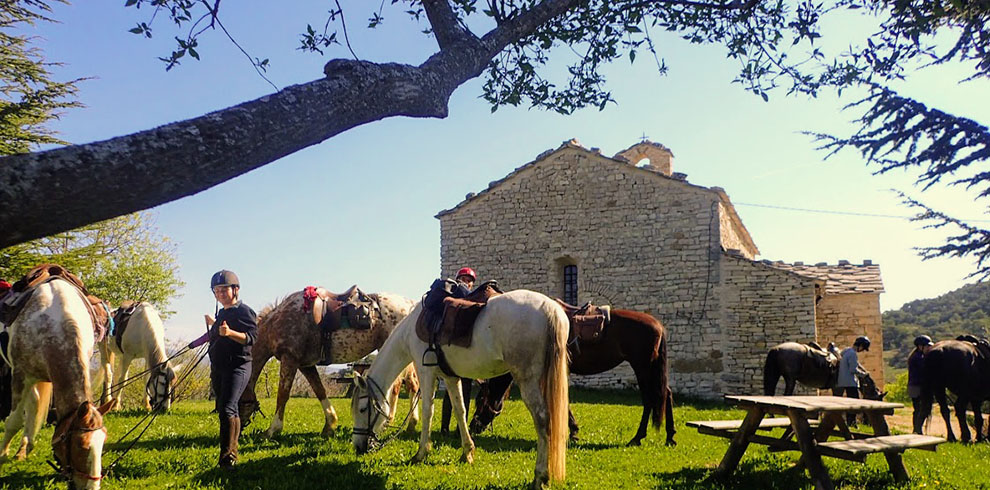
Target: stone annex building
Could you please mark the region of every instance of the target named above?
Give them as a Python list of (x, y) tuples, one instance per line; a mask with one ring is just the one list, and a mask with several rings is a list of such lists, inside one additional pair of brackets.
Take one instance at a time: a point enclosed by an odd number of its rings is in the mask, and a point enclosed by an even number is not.
[[(879, 267), (868, 260), (859, 265), (841, 261), (835, 265), (773, 262), (755, 259), (760, 252), (723, 188), (691, 185), (684, 174), (673, 172), (673, 153), (661, 144), (643, 141), (609, 158), (572, 140), (546, 152), (448, 210), (440, 211), (442, 275), (449, 278), (461, 265), (473, 266), (481, 279), (497, 279), (504, 290), (528, 288), (580, 305), (587, 301), (647, 312), (659, 318), (667, 329), (672, 388), (678, 393), (710, 398), (729, 393), (762, 394), (762, 374), (767, 348), (784, 341), (835, 343), (840, 349), (850, 345), (857, 335), (868, 335), (872, 341), (871, 351), (860, 355), (860, 361), (882, 385), (882, 339), (879, 295), (883, 290)], [(608, 388), (635, 387), (632, 369), (625, 363), (610, 372), (592, 376), (571, 375), (573, 384)]]

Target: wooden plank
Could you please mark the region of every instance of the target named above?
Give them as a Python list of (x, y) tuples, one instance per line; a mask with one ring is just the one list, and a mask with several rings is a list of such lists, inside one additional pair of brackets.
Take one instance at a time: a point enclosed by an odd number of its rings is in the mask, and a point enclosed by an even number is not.
[(911, 434), (870, 437), (871, 438), (826, 442), (822, 442), (818, 444), (822, 453), (828, 455), (841, 455), (861, 455), (884, 452), (902, 452), (907, 449), (918, 448), (934, 450), (937, 445), (946, 442), (944, 438), (934, 436)]
[(879, 401), (830, 396), (759, 396), (725, 395), (725, 401), (742, 406), (751, 406), (755, 405), (770, 409), (776, 413), (781, 410), (797, 409), (815, 413), (819, 412), (848, 411), (868, 411), (875, 410), (890, 413), (897, 408), (903, 408), (903, 404)]
[(751, 407), (743, 423), (732, 439), (728, 449), (715, 473), (717, 478), (724, 478), (729, 476), (733, 473), (746, 450), (749, 444), (749, 438), (754, 435), (763, 419), (765, 412), (759, 407)]
[[(713, 430), (737, 430), (742, 426), (743, 420), (715, 420), (713, 421), (690, 421), (685, 424), (689, 427), (702, 428)], [(774, 428), (787, 427), (791, 427), (791, 421), (786, 418), (765, 418), (760, 422), (759, 429), (764, 430), (770, 430)], [(820, 422), (816, 419), (808, 420), (809, 425), (813, 427), (817, 426)]]
[(813, 436), (812, 431), (808, 425), (803, 411), (799, 409), (791, 409), (788, 414), (795, 431), (795, 437), (802, 453), (801, 462), (808, 472), (815, 484), (816, 490), (833, 490), (834, 487), (829, 475), (821, 459), (821, 455), (818, 450), (818, 446)]

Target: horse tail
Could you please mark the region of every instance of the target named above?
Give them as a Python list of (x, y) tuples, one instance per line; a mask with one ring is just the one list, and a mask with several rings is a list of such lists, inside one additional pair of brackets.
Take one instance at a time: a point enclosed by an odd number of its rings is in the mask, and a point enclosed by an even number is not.
[(778, 351), (776, 349), (772, 349), (768, 352), (764, 367), (764, 395), (771, 396), (775, 395), (776, 386), (781, 376), (777, 355)]
[(540, 383), (549, 416), (548, 439), (548, 469), (550, 480), (563, 481), (566, 474), (566, 447), (568, 435), (568, 363), (567, 340), (569, 333), (569, 323), (562, 307), (548, 300), (543, 308), (548, 318), (548, 334), (543, 374)]

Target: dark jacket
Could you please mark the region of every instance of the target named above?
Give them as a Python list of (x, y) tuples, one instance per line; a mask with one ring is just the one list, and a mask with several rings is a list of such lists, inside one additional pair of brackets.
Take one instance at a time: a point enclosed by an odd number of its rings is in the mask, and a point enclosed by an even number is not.
[[(242, 302), (238, 301), (233, 307), (221, 309), (218, 313), (214, 323), (209, 330), (209, 335), (211, 344), (210, 351), (210, 358), (212, 363), (221, 365), (236, 364), (252, 361), (252, 347), (257, 335), (257, 315), (253, 310)], [(246, 344), (243, 345), (232, 339), (219, 336), (219, 327), (225, 320), (228, 327), (236, 331), (246, 334), (247, 339)]]
[(921, 386), (923, 383), (923, 376), (924, 356), (921, 350), (916, 348), (909, 356), (908, 361), (908, 386)]

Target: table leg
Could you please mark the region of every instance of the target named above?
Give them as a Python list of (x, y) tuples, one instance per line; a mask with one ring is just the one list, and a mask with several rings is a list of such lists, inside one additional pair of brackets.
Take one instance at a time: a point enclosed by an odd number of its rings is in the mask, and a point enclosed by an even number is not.
[(722, 478), (730, 476), (736, 468), (741, 458), (749, 444), (749, 438), (757, 431), (765, 413), (763, 409), (754, 405), (750, 410), (739, 429), (731, 441), (728, 449), (715, 473), (716, 477)]
[[(815, 435), (815, 440), (818, 442), (826, 442), (832, 434), (834, 429), (841, 424), (844, 424), (843, 416), (841, 413), (829, 412), (824, 414), (818, 428), (814, 431)], [(848, 437), (848, 428), (846, 427), (846, 434)]]
[(817, 450), (816, 441), (808, 423), (804, 412), (796, 409), (792, 409), (787, 412), (792, 424), (797, 441), (802, 453), (801, 463), (804, 465), (813, 481), (817, 490), (833, 490), (834, 487), (826, 469), (823, 464), (821, 457)]
[[(910, 480), (903, 462), (901, 453), (891, 452), (885, 452), (884, 455), (887, 461), (890, 470), (896, 481), (905, 481)], [(881, 412), (871, 411), (866, 413), (874, 430), (874, 436), (884, 436), (889, 435), (889, 429), (884, 416)]]

